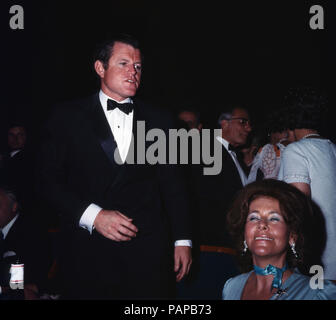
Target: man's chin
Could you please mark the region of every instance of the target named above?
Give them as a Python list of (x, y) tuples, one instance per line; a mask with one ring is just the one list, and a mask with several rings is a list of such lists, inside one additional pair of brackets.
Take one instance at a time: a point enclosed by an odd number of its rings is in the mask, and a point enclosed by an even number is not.
[(135, 96), (135, 95), (137, 91), (138, 90), (131, 90), (129, 91), (124, 95), (125, 99), (129, 97), (131, 97)]

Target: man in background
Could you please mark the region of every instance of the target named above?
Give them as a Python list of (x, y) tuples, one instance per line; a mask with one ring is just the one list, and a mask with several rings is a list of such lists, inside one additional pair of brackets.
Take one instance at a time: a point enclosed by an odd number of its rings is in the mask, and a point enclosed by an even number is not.
[(193, 279), (186, 286), (183, 293), (184, 298), (201, 299), (221, 299), (221, 294), (225, 281), (230, 277), (236, 275), (238, 271), (234, 258), (235, 253), (227, 230), (225, 230), (225, 220), (226, 214), (236, 194), (246, 183), (246, 176), (238, 160), (236, 152), (237, 148), (245, 144), (251, 129), (251, 125), (249, 115), (246, 109), (240, 106), (235, 106), (223, 111), (218, 120), (218, 124), (222, 130), (222, 134), (213, 142), (222, 144), (222, 171), (217, 175), (202, 175), (200, 179), (199, 206), (199, 224), (198, 229), (200, 248), (199, 260), (194, 262)]
[[(0, 189), (0, 300), (10, 300), (25, 299), (30, 300), (39, 299), (40, 295), (47, 287), (47, 283), (48, 271), (51, 265), (52, 259), (52, 248), (47, 233), (41, 229), (31, 218), (23, 215), (15, 194), (7, 187), (1, 186)], [(24, 264), (23, 278), (24, 282), (23, 290), (19, 288), (12, 289), (10, 285), (10, 270), (11, 264), (17, 263)]]
[(0, 170), (0, 183), (10, 186), (10, 188), (14, 190), (22, 208), (24, 209), (25, 214), (34, 214), (34, 196), (33, 192), (34, 176), (34, 162), (32, 154), (29, 149), (28, 144), (28, 137), (27, 130), (24, 124), (20, 122), (14, 122), (8, 127), (7, 136), (8, 151), (2, 157), (2, 167)]

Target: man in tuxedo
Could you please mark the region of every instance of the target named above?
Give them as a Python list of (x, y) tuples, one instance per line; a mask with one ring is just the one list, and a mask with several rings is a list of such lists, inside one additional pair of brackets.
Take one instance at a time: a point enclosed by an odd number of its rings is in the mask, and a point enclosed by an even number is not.
[(239, 272), (233, 258), (234, 252), (228, 232), (225, 228), (225, 224), (226, 214), (236, 194), (246, 183), (246, 176), (238, 161), (236, 151), (238, 147), (244, 145), (251, 130), (250, 119), (247, 110), (239, 106), (235, 106), (227, 109), (220, 116), (218, 122), (222, 130), (222, 135), (217, 137), (214, 143), (218, 143), (222, 145), (222, 171), (217, 175), (204, 175), (200, 176), (199, 210), (200, 218), (198, 234), (200, 235), (200, 253), (199, 258), (194, 263), (193, 278), (189, 285), (189, 292), (184, 292), (185, 296), (195, 299), (221, 299), (221, 294), (225, 281)]
[[(134, 97), (140, 84), (142, 65), (142, 57), (138, 42), (131, 37), (121, 36), (106, 42), (97, 50), (94, 66), (96, 72), (100, 79), (101, 88), (100, 92), (86, 99), (68, 103), (55, 109), (47, 123), (45, 131), (45, 140), (42, 144), (39, 164), (38, 187), (39, 192), (60, 215), (63, 221), (64, 241), (61, 271), (65, 277), (63, 299), (126, 299), (171, 298), (175, 280), (179, 281), (188, 273), (191, 263), (191, 241), (188, 198), (182, 175), (176, 165), (162, 164), (150, 165), (147, 161), (142, 164), (131, 164), (126, 161), (130, 152), (131, 145), (138, 146), (137, 141), (141, 139), (137, 131), (137, 121), (144, 121), (146, 129), (160, 128), (166, 132), (173, 126), (173, 119), (169, 113), (145, 104)], [(137, 158), (138, 152), (146, 150), (137, 150), (133, 152)], [(120, 163), (114, 158), (117, 153)], [(147, 142), (143, 145), (148, 148)]]
[(27, 130), (23, 123), (19, 122), (13, 122), (8, 128), (7, 140), (8, 144), (8, 152), (3, 157), (3, 162), (0, 174), (0, 182), (11, 187), (15, 192), (18, 199), (26, 214), (32, 214), (33, 200), (32, 186), (33, 176), (33, 171), (34, 169), (32, 155), (27, 146)]
[[(47, 279), (48, 273), (52, 260), (52, 250), (51, 243), (47, 234), (29, 217), (22, 215), (16, 196), (11, 190), (1, 185), (0, 190), (0, 300), (25, 299), (38, 299), (40, 295), (47, 287)], [(19, 288), (11, 288), (10, 283), (10, 270), (11, 264), (17, 263), (24, 264), (24, 271), (23, 275), (24, 283), (24, 295), (21, 294), (22, 290)]]

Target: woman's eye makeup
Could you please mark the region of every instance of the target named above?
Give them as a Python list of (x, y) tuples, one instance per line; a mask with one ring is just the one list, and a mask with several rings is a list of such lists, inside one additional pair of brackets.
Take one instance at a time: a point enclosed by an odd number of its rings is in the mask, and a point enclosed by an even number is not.
[[(278, 222), (282, 220), (282, 216), (277, 213), (271, 213), (267, 216), (266, 220), (272, 222)], [(248, 215), (246, 220), (249, 221), (258, 221), (262, 219), (260, 215), (260, 214), (253, 212), (249, 214)]]
[(269, 218), (270, 221), (275, 222), (281, 221), (282, 219), (281, 215), (280, 215), (277, 213), (272, 213)]
[(250, 213), (247, 217), (247, 221), (256, 221), (260, 219), (260, 216), (256, 213)]

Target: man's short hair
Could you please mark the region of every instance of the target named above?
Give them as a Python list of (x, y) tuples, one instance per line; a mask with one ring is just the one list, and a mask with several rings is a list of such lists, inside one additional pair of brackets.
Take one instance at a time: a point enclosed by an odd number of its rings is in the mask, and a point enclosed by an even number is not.
[(138, 40), (132, 36), (127, 34), (117, 34), (106, 40), (96, 46), (96, 49), (94, 55), (94, 62), (98, 60), (102, 62), (104, 69), (108, 69), (108, 63), (110, 58), (113, 53), (113, 48), (116, 42), (120, 42), (131, 46), (136, 49), (139, 49), (141, 53), (141, 57), (143, 61), (143, 58), (142, 51), (140, 47), (140, 44)]
[(23, 128), (27, 134), (27, 128), (26, 124), (23, 121), (17, 120), (14, 121), (10, 122), (7, 127), (7, 132), (11, 129), (17, 127)]
[(191, 107), (187, 107), (183, 108), (180, 108), (177, 113), (179, 115), (184, 112), (194, 113), (193, 114), (195, 115), (197, 124), (198, 126), (201, 123), (200, 118), (201, 120), (201, 115), (199, 111)]
[(18, 201), (15, 193), (9, 186), (5, 185), (0, 185), (0, 192), (1, 192), (5, 193), (10, 200), (11, 200), (12, 204), (17, 203), (18, 203)]
[(220, 115), (218, 119), (218, 124), (220, 128), (221, 126), (221, 122), (224, 120), (230, 120), (232, 117), (232, 113), (237, 109), (242, 109), (248, 111), (246, 107), (242, 105), (231, 105), (225, 108), (225, 109)]

